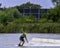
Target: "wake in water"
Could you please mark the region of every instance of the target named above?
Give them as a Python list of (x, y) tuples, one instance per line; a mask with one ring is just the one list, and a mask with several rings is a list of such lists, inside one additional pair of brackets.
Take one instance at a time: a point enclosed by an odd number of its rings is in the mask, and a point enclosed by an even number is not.
[(60, 46), (60, 40), (50, 39), (38, 38), (32, 38), (32, 40), (28, 43), (24, 44), (24, 46)]

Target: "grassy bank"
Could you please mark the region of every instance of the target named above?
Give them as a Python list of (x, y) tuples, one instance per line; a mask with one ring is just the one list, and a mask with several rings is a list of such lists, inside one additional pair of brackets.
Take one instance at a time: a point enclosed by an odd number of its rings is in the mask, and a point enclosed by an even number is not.
[(18, 23), (20, 24), (14, 23), (9, 23), (9, 24), (5, 26), (1, 24), (0, 25), (0, 33), (19, 33), (23, 30), (22, 29), (26, 30), (28, 33), (60, 33), (60, 23)]

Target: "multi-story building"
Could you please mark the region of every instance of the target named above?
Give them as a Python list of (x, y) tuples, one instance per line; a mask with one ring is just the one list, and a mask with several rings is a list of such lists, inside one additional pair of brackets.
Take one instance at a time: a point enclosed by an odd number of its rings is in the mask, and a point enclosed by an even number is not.
[(37, 9), (39, 8), (36, 9), (27, 8), (23, 9), (19, 9), (20, 13), (21, 13), (26, 16), (32, 15), (33, 16), (38, 19), (40, 19), (43, 14), (48, 14), (48, 10), (50, 9)]

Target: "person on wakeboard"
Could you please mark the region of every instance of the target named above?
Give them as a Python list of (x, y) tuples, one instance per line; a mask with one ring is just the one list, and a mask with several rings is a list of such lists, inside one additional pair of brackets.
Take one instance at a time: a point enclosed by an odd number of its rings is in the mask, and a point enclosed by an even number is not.
[(24, 32), (23, 33), (20, 37), (19, 39), (20, 41), (18, 45), (19, 46), (23, 46), (25, 42), (24, 37), (26, 40), (28, 44), (28, 41), (26, 35), (28, 33)]

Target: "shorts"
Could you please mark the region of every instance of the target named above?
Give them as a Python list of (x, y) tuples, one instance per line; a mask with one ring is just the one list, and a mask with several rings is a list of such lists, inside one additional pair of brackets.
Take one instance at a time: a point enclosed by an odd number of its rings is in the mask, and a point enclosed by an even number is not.
[(24, 41), (24, 38), (20, 37), (20, 40), (23, 41)]

